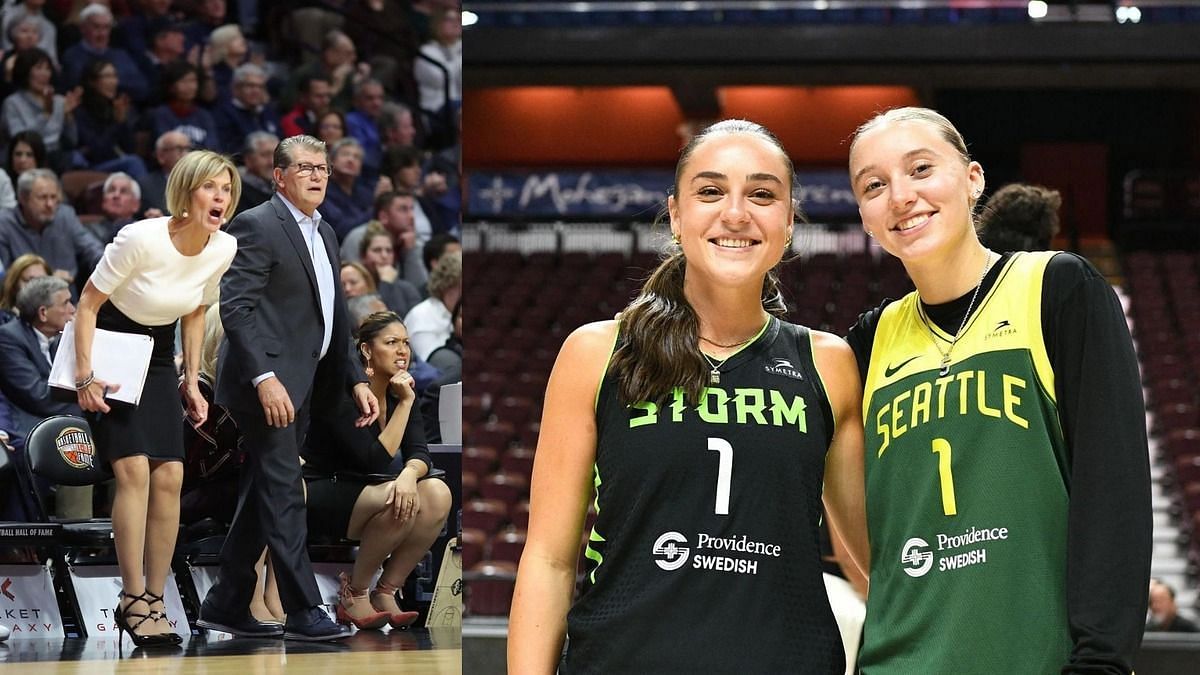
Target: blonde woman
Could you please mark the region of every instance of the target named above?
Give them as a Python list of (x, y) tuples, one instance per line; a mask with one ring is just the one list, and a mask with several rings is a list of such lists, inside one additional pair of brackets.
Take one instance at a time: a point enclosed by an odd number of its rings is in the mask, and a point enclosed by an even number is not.
[[(113, 528), (123, 587), (114, 615), (119, 630), (130, 634), (136, 645), (180, 643), (179, 636), (171, 631), (164, 609), (162, 596), (176, 542), (184, 455), (182, 425), (183, 413), (176, 390), (182, 386), (188, 417), (198, 425), (207, 419), (207, 404), (197, 385), (206, 307), (216, 301), (219, 282), (234, 257), (238, 242), (220, 229), (240, 196), (240, 177), (233, 163), (225, 156), (205, 151), (189, 152), (173, 169), (167, 181), (167, 207), (174, 215), (138, 221), (123, 228), (108, 248), (82, 292), (75, 321), (78, 403), (87, 414), (100, 454), (112, 465), (117, 487), (113, 508)], [(111, 405), (104, 396), (119, 390), (121, 385), (100, 380), (94, 373), (92, 348), (96, 328), (153, 336), (154, 349), (139, 406)], [(180, 385), (174, 364), (175, 324), (182, 320), (184, 380)]]

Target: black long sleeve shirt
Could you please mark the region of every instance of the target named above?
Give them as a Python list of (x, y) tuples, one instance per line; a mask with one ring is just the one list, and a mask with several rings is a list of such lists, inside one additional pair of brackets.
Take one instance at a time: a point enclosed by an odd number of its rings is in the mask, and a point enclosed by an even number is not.
[[(1058, 411), (1068, 449), (1067, 488), (1069, 492), (1068, 541), (1066, 580), (1068, 615), (1074, 646), (1062, 673), (1130, 673), (1141, 642), (1147, 605), (1152, 543), (1149, 463), (1142, 391), (1131, 337), (1118, 299), (1105, 278), (1086, 260), (1074, 254), (1059, 254), (1048, 263), (1043, 284), (1041, 311), (1045, 345), (1054, 371)], [(863, 314), (847, 335), (865, 382), (876, 327), (886, 302)], [(972, 292), (940, 305), (922, 304), (928, 317), (949, 334), (955, 334), (969, 308)], [(984, 296), (995, 283), (1008, 255), (987, 274), (978, 293)]]

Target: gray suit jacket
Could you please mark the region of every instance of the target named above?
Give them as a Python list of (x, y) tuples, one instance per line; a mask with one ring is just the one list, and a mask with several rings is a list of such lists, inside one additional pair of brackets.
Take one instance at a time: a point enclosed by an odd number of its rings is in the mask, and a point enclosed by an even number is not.
[[(297, 412), (311, 394), (315, 408), (329, 397), (345, 396), (354, 383), (367, 381), (361, 366), (349, 357), (350, 326), (340, 284), (334, 276), (335, 299), (331, 343), (324, 358), (319, 358), (324, 328), (315, 273), (301, 230), (280, 197), (276, 195), (269, 200), (234, 217), (227, 229), (239, 241), (236, 256), (221, 282), (220, 312), (226, 336), (219, 358), (216, 402), (233, 410), (262, 414), (253, 378), (272, 370), (287, 390)], [(333, 269), (338, 269), (337, 241), (327, 222), (318, 227)]]
[[(53, 415), (64, 414), (80, 415), (80, 410), (75, 403), (61, 402), (53, 397), (48, 382), (50, 367), (41, 350), (34, 328), (24, 320), (17, 319), (0, 326), (0, 390), (13, 406), (13, 431), (23, 436), (40, 420)], [(50, 344), (52, 357), (57, 349), (58, 338), (53, 338)]]

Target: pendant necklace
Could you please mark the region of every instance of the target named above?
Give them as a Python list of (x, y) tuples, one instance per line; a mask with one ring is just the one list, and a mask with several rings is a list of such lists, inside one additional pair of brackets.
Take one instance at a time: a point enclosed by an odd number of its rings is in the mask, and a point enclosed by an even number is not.
[(969, 319), (983, 282), (994, 261), (992, 257), (993, 252), (988, 249), (984, 267), (973, 293), (967, 309), (957, 331), (950, 342), (949, 346), (944, 352), (941, 348), (938, 339), (932, 328), (932, 320), (922, 312), (928, 331), (927, 335), (941, 356), (939, 376), (944, 377), (949, 374), (952, 350), (962, 335)]
[(728, 356), (719, 362), (715, 362), (702, 351), (700, 352), (705, 361), (712, 367), (709, 376), (709, 380), (711, 384), (720, 384), (720, 375), (719, 368), (734, 355)]

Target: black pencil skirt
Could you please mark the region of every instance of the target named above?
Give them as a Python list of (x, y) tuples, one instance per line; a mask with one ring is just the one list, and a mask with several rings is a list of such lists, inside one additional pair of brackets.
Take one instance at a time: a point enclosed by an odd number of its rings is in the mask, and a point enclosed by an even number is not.
[(98, 312), (97, 327), (118, 332), (149, 335), (154, 339), (154, 345), (148, 372), (139, 405), (135, 407), (127, 403), (109, 401), (111, 412), (102, 414), (86, 413), (100, 457), (108, 463), (128, 456), (143, 455), (157, 461), (184, 461), (183, 431), (183, 408), (178, 387), (179, 380), (174, 361), (175, 327), (177, 322), (161, 326), (145, 326), (126, 316), (110, 302), (106, 302)]

